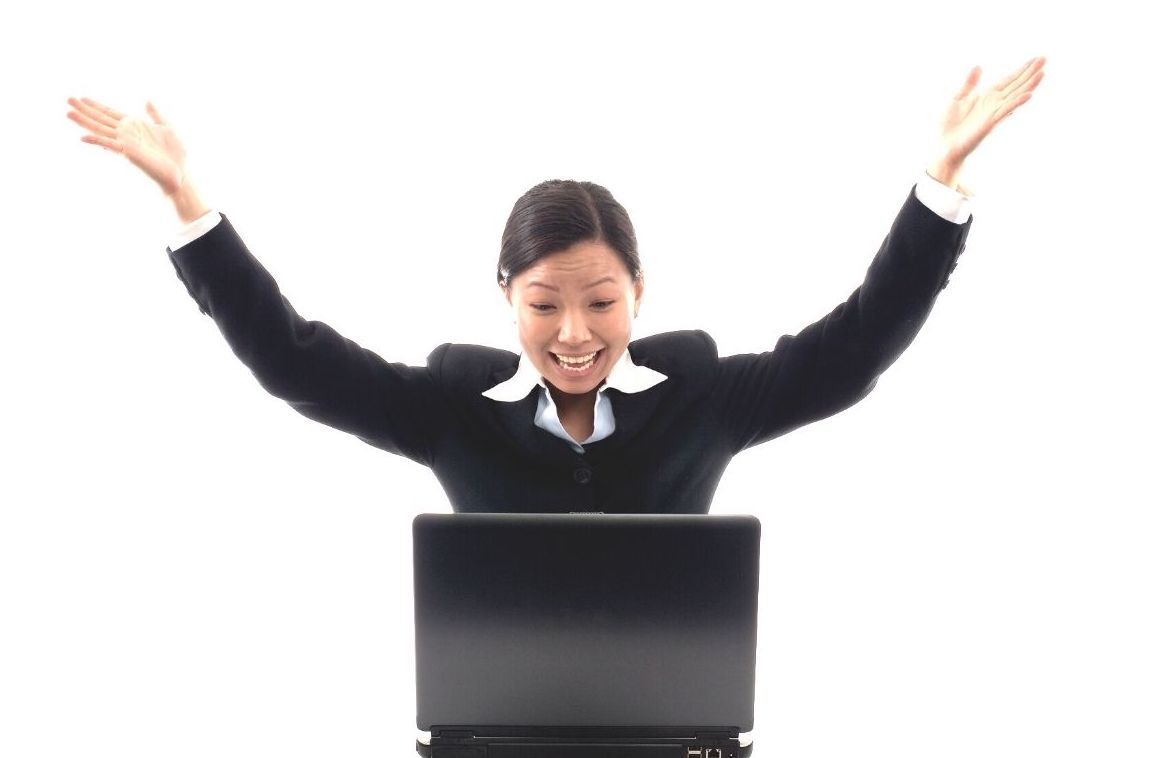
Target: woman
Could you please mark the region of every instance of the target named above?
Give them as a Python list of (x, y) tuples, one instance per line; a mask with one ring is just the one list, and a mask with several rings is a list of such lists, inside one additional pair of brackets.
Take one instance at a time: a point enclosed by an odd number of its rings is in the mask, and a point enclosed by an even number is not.
[(964, 160), (995, 126), (1029, 99), (1042, 78), (1044, 58), (1035, 58), (991, 88), (975, 93), (981, 70), (974, 67), (942, 118), (942, 151), (904, 203), (861, 287), (824, 318), (793, 336), (781, 337), (772, 352), (718, 358), (713, 340), (703, 332), (668, 333), (630, 342), (631, 327), (645, 288), (634, 235), (628, 214), (605, 189), (589, 182), (549, 181), (534, 187), (518, 200), (506, 224), (497, 272), (499, 286), (515, 313), (522, 355), (471, 345), (440, 345), (422, 368), (387, 362), (319, 322), (301, 318), (223, 216), (203, 204), (184, 172), (185, 151), (175, 133), (149, 102), (149, 120), (132, 118), (89, 99), (70, 99), (70, 118), (90, 131), (81, 140), (121, 153), (161, 186), (186, 226), (168, 255), (190, 294), (266, 390), (308, 417), (357, 436), (365, 442), (431, 467), (457, 511), (706, 513), (724, 468), (735, 453), (848, 407), (863, 397), (915, 336), (962, 251), (971, 222), (965, 195), (955, 188)]

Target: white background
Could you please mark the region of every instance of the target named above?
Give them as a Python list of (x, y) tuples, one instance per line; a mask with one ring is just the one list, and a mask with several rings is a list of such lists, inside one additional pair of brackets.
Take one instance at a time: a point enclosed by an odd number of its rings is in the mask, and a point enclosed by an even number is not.
[(1147, 28), (1111, 1), (1076, 7), (976, 2), (758, 5), (602, 3), (308, 4), (104, 2), (8, 10), (0, 37), (3, 107), (3, 477), (0, 516), (0, 756), (409, 756), (415, 732), (410, 523), (416, 513), (450, 509), (430, 472), (302, 417), (263, 391), (184, 290), (164, 251), (181, 224), (155, 185), (120, 156), (81, 142), (65, 98), (87, 96), (137, 114), (151, 98), (188, 146), (190, 171), (207, 204), (224, 211), (303, 317), (321, 320), (390, 360), (419, 364), (442, 341), (516, 347), (511, 315), (492, 284), (501, 230), (516, 197), (544, 178), (588, 179), (607, 186), (633, 215), (649, 282), (635, 336), (682, 328), (706, 328), (725, 354), (763, 350), (828, 312), (856, 287), (911, 186), (933, 155), (937, 118), (973, 64), (984, 66), (984, 87), (1039, 53), (1050, 57), (1037, 95), (990, 136), (964, 170), (977, 202), (968, 246), (921, 334), (860, 405), (736, 457), (717, 494), (713, 513), (756, 513), (763, 527), (755, 744), (759, 756), (1152, 756), (1156, 751), (1151, 362), (1151, 55)]

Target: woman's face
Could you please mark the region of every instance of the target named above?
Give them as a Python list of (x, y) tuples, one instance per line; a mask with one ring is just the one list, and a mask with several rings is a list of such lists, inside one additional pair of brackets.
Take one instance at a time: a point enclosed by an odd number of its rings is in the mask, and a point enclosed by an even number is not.
[(514, 277), (505, 289), (506, 297), (515, 310), (520, 342), (527, 357), (551, 386), (564, 393), (582, 394), (597, 390), (629, 343), (632, 323), (642, 295), (642, 281), (633, 280), (621, 258), (605, 242), (579, 242), (563, 251), (546, 256)]

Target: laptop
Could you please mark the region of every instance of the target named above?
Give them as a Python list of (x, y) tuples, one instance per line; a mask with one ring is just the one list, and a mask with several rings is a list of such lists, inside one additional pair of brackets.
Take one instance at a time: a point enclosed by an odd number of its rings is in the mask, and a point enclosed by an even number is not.
[(435, 758), (745, 758), (754, 750), (748, 734), (753, 728), (760, 524), (754, 516), (650, 514), (462, 514), (419, 514), (413, 522), (417, 727), (430, 736), (416, 740), (419, 755)]

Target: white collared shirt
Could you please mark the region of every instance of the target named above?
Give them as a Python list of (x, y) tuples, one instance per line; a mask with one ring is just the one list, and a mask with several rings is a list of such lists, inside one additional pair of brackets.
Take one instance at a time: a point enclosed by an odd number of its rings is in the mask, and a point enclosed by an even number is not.
[(605, 393), (606, 389), (613, 388), (626, 393), (637, 393), (651, 388), (668, 378), (663, 374), (647, 367), (635, 365), (628, 348), (623, 353), (597, 391), (594, 413), (594, 427), (591, 435), (580, 442), (576, 440), (564, 429), (559, 416), (557, 407), (543, 378), (523, 352), (520, 357), (518, 368), (513, 377), (483, 392), (483, 396), (501, 402), (516, 402), (524, 398), (536, 387), (542, 387), (534, 420), (536, 426), (566, 441), (576, 452), (584, 453), (583, 445), (603, 440), (615, 431), (615, 422), (610, 399)]

